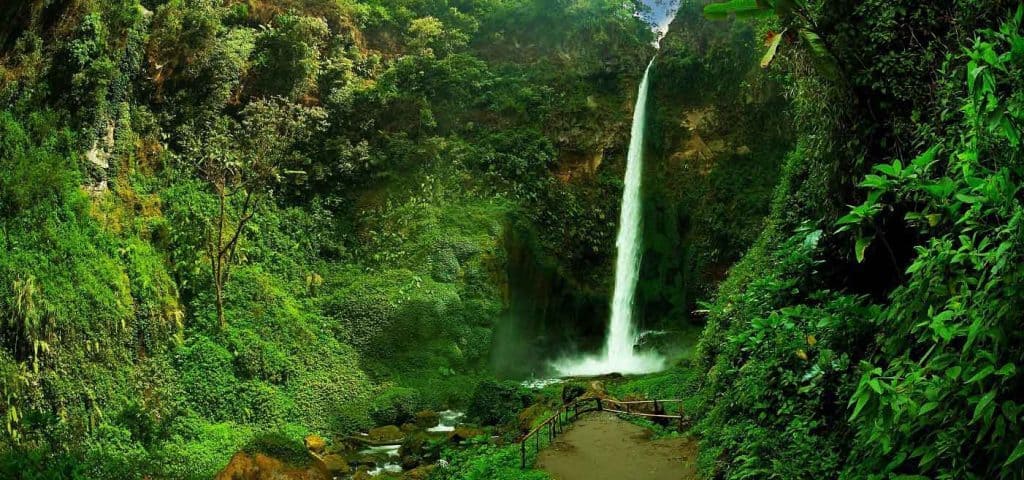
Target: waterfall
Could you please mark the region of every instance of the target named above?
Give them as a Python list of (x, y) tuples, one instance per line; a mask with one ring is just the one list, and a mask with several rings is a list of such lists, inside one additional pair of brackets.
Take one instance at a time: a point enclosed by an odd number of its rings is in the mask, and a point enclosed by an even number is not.
[(647, 373), (664, 369), (664, 359), (652, 352), (637, 352), (634, 348), (637, 332), (633, 320), (633, 307), (642, 251), (642, 201), (641, 194), (643, 150), (649, 75), (653, 59), (646, 69), (638, 91), (636, 104), (634, 108), (621, 208), (619, 228), (616, 244), (617, 250), (614, 291), (606, 343), (602, 355), (556, 361), (553, 366), (561, 376), (588, 376), (614, 372), (626, 374)]

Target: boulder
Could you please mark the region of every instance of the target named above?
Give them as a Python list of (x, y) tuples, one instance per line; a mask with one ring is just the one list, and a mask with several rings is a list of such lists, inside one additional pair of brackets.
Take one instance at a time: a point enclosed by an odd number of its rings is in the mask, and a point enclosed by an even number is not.
[(371, 469), (378, 465), (386, 463), (391, 459), (387, 452), (379, 451), (375, 452), (369, 451), (359, 451), (353, 452), (345, 457), (351, 468), (357, 469), (360, 467), (365, 466)]
[(439, 425), (440, 417), (437, 412), (429, 410), (425, 410), (415, 414), (415, 423), (419, 428), (426, 429), (438, 426)]
[(349, 438), (345, 438), (341, 439), (335, 439), (329, 446), (325, 448), (324, 453), (335, 453), (345, 455), (349, 455), (359, 450), (363, 447), (363, 444)]
[(448, 440), (452, 443), (460, 443), (463, 441), (487, 434), (482, 429), (465, 426), (458, 426), (453, 431), (448, 434)]
[(369, 470), (365, 467), (360, 467), (353, 476), (351, 480), (370, 480), (374, 478), (369, 472)]
[(401, 431), (407, 434), (413, 433), (419, 431), (420, 427), (413, 423), (404, 423), (400, 428)]
[(418, 455), (407, 455), (402, 457), (400, 462), (403, 470), (412, 470), (420, 466), (422, 462), (422, 458)]
[(412, 455), (418, 457), (421, 463), (429, 463), (438, 460), (443, 446), (439, 441), (443, 437), (439, 437), (439, 435), (425, 432), (418, 432), (408, 437), (402, 445), (399, 451), (400, 456), (404, 457)]
[(315, 435), (307, 435), (304, 440), (305, 447), (311, 452), (318, 454), (322, 454), (326, 446), (326, 441), (322, 437)]
[(406, 472), (403, 476), (403, 480), (425, 480), (428, 478), (435, 467), (434, 465), (428, 465), (424, 466), (421, 466), (414, 469)]
[(279, 460), (260, 454), (252, 456), (240, 451), (233, 456), (226, 467), (216, 475), (215, 480), (327, 480), (331, 478), (317, 468), (298, 469), (289, 467)]
[(387, 426), (379, 427), (372, 429), (368, 433), (369, 439), (374, 442), (400, 442), (405, 436), (399, 427), (392, 425)]
[(342, 475), (346, 475), (351, 472), (351, 468), (345, 458), (337, 454), (330, 454), (316, 460), (317, 467), (330, 478), (338, 477)]

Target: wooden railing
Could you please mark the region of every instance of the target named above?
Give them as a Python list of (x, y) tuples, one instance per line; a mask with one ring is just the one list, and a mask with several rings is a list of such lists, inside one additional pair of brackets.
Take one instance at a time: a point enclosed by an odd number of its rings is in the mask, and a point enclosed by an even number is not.
[(564, 432), (564, 428), (578, 418), (580, 414), (595, 411), (602, 411), (635, 416), (654, 418), (681, 419), (682, 415), (654, 414), (637, 411), (640, 404), (653, 405), (653, 411), (657, 412), (667, 404), (677, 404), (683, 401), (678, 399), (659, 400), (622, 401), (598, 398), (588, 398), (561, 405), (557, 411), (519, 439), (521, 467), (525, 469), (527, 464), (527, 450), (531, 437), (534, 441), (534, 453), (539, 453), (543, 445), (542, 437), (546, 437), (549, 446), (559, 434)]

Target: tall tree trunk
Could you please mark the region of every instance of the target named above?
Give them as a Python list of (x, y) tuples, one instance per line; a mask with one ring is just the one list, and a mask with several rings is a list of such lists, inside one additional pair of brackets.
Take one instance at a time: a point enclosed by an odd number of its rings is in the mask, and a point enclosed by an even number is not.
[(218, 187), (219, 207), (219, 214), (215, 245), (211, 250), (211, 260), (213, 268), (213, 278), (215, 286), (216, 304), (219, 328), (223, 331), (226, 327), (226, 319), (224, 311), (223, 291), (224, 285), (224, 277), (223, 273), (224, 265), (224, 250), (223, 246), (224, 228), (226, 212), (226, 200), (224, 186)]

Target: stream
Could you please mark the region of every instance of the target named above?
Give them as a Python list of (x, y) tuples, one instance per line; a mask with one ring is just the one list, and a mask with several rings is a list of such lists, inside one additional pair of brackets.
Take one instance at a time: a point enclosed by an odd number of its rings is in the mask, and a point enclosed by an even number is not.
[[(375, 477), (384, 474), (395, 474), (403, 472), (400, 453), (401, 445), (382, 445), (378, 446), (370, 446), (358, 451), (356, 455), (377, 459), (375, 467), (367, 472), (371, 476)], [(439, 418), (439, 424), (425, 430), (430, 433), (445, 433), (453, 431), (465, 416), (465, 412), (450, 410), (438, 412)]]

